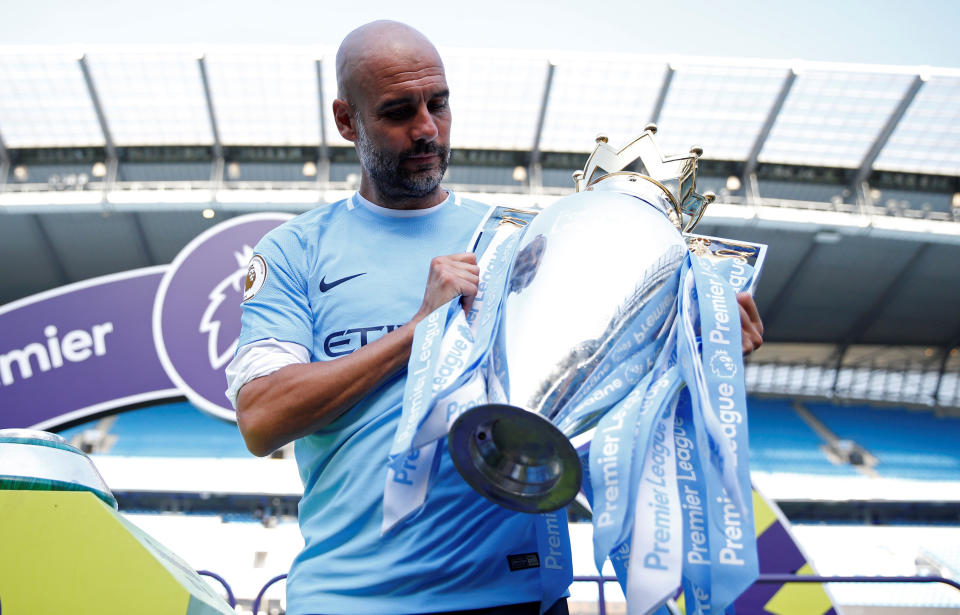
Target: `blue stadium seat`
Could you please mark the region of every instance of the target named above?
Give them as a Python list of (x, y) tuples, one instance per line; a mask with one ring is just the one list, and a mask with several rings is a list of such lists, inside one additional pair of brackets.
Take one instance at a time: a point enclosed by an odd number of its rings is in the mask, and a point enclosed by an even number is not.
[(807, 407), (817, 418), (840, 438), (853, 440), (877, 458), (876, 472), (883, 477), (935, 480), (960, 480), (960, 451), (956, 445), (960, 440), (960, 418), (938, 417), (930, 411), (916, 411), (858, 406), (835, 406), (824, 403), (808, 403)]
[(832, 475), (853, 476), (858, 473), (848, 465), (839, 466), (830, 462), (819, 447), (824, 443), (796, 413), (788, 400), (757, 399), (751, 397), (748, 401), (748, 410), (751, 469), (756, 471)]
[[(106, 454), (117, 456), (159, 457), (250, 457), (236, 425), (220, 420), (200, 411), (188, 402), (176, 402), (125, 412), (119, 414), (109, 433), (118, 439)], [(92, 422), (60, 432), (68, 440), (77, 433), (92, 427)]]

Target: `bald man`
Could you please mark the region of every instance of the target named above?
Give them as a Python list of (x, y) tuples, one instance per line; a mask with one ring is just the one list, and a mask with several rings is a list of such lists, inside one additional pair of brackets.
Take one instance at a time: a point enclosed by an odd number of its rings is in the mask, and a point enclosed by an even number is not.
[[(228, 395), (235, 403), (240, 429), (250, 451), (262, 456), (293, 440), (304, 489), (298, 517), (306, 546), (293, 563), (287, 582), (287, 613), (438, 613), (442, 612), (566, 614), (564, 595), (571, 579), (569, 553), (560, 554), (548, 531), (566, 533), (565, 521), (546, 529), (542, 516), (513, 513), (488, 502), (465, 484), (443, 449), (426, 504), (416, 517), (381, 537), (382, 507), (388, 455), (400, 416), (406, 369), (415, 326), (436, 308), (458, 297), (467, 309), (478, 289), (479, 270), (469, 244), (490, 208), (439, 187), (448, 163), (451, 115), (442, 60), (433, 45), (419, 32), (396, 22), (374, 22), (349, 33), (337, 53), (338, 96), (332, 107), (339, 133), (354, 143), (361, 162), (361, 187), (351, 198), (305, 213), (268, 234), (256, 248), (244, 302), (239, 350), (228, 368)], [(551, 561), (560, 571), (540, 567)]]
[[(420, 33), (403, 24), (380, 21), (360, 27), (345, 38), (337, 54), (338, 97), (332, 108), (339, 132), (355, 146), (361, 162), (361, 187), (351, 198), (305, 213), (268, 234), (257, 246), (243, 302), (242, 330), (237, 354), (227, 370), (228, 389), (246, 445), (255, 455), (266, 455), (293, 440), (304, 491), (298, 518), (306, 546), (293, 563), (287, 582), (287, 613), (371, 614), (461, 612), (493, 614), (566, 614), (565, 591), (571, 580), (565, 522), (548, 524), (543, 516), (512, 513), (485, 500), (465, 484), (442, 449), (426, 506), (411, 520), (381, 537), (386, 462), (401, 412), (406, 367), (416, 325), (432, 311), (458, 297), (466, 310), (477, 292), (480, 274), (469, 244), (490, 207), (462, 198), (439, 186), (448, 164), (451, 114), (443, 63), (434, 46)], [(751, 317), (744, 317), (744, 352), (762, 342)]]

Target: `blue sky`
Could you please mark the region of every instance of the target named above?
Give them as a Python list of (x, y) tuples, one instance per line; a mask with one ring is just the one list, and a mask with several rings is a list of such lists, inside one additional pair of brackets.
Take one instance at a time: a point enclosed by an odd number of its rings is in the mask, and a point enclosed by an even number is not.
[(377, 18), (400, 19), (420, 28), (440, 46), (580, 50), (837, 61), (858, 63), (960, 67), (960, 48), (955, 29), (960, 22), (960, 0), (827, 0), (783, 1), (637, 0), (525, 2), (514, 0), (406, 2), (387, 1), (309, 2), (249, 0), (0, 0), (0, 44), (132, 44), (236, 43), (334, 45), (353, 27)]

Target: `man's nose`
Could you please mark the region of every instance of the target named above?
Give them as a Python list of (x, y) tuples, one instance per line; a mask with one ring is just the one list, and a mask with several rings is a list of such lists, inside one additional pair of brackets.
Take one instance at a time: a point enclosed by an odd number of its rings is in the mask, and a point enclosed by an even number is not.
[(438, 128), (435, 119), (431, 113), (426, 103), (422, 103), (419, 107), (415, 116), (411, 132), (411, 136), (414, 141), (421, 140), (431, 142), (438, 136)]

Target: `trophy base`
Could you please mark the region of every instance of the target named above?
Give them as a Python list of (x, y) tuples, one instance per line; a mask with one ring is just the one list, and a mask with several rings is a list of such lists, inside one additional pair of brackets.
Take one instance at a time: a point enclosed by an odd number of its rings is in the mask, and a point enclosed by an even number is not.
[(484, 497), (505, 508), (524, 513), (543, 513), (561, 509), (576, 497), (581, 485), (582, 471), (579, 459), (570, 441), (548, 420), (537, 414), (518, 407), (502, 404), (485, 404), (467, 411), (456, 420), (448, 435), (448, 447), (455, 466), (466, 482)]

